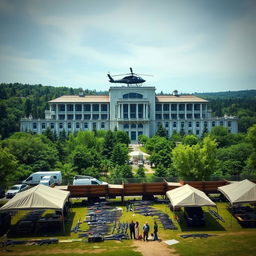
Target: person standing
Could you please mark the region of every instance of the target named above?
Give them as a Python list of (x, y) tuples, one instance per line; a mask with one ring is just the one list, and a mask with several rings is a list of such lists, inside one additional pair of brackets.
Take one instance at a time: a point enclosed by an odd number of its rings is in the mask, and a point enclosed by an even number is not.
[(157, 235), (158, 230), (158, 226), (155, 220), (154, 223), (154, 233), (153, 231), (154, 239), (152, 240), (157, 241), (158, 239), (158, 233)]
[(132, 220), (129, 225), (130, 232), (130, 236), (132, 240), (132, 236), (135, 240), (135, 223), (132, 221), (134, 220)]
[(136, 221), (135, 226), (135, 238), (138, 239), (139, 237), (139, 223), (140, 222)]
[(150, 228), (147, 222), (146, 222), (143, 227), (143, 240), (146, 241), (144, 240), (148, 241), (148, 236)]

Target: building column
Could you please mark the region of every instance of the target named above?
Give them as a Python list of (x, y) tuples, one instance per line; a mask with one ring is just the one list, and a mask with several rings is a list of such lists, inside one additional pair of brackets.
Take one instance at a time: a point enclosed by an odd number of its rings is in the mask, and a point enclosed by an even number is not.
[(130, 103), (128, 103), (128, 120), (130, 120)]
[(67, 119), (67, 104), (65, 104), (65, 122)]
[(179, 103), (177, 103), (177, 120), (179, 120)]
[(58, 107), (59, 107), (57, 103), (56, 106), (56, 120), (59, 120), (59, 116)]
[(75, 103), (73, 103), (73, 122), (75, 119)]
[(200, 119), (202, 119), (202, 110), (203, 112), (202, 107), (202, 103), (200, 103)]
[[(90, 120), (92, 120), (92, 113), (93, 113), (93, 104), (92, 103), (90, 104)], [(92, 128), (92, 127), (91, 128)], [(92, 129), (91, 129), (92, 130)]]
[(136, 103), (136, 120), (138, 120), (138, 103)]
[(194, 119), (194, 102), (192, 105), (192, 119)]
[(187, 103), (185, 103), (184, 116), (185, 118), (183, 119), (187, 120)]

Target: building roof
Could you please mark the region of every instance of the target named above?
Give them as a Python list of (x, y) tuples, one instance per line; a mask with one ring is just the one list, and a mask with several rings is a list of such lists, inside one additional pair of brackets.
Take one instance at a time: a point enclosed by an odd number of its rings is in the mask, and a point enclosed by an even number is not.
[(171, 95), (166, 96), (166, 95), (164, 96), (156, 96), (156, 102), (170, 102), (170, 103), (174, 102), (179, 103), (179, 102), (186, 103), (184, 102), (191, 103), (189, 102), (196, 103), (207, 103), (208, 101), (204, 99), (191, 95), (181, 95), (177, 96)]
[(73, 95), (66, 95), (59, 97), (48, 102), (51, 103), (76, 103), (93, 102), (101, 102), (108, 103), (109, 101), (109, 96), (107, 95), (87, 95), (83, 96)]

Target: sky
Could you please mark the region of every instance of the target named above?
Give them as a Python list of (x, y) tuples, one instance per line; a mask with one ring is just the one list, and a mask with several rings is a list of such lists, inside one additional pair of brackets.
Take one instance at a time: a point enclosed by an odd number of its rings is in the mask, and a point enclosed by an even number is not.
[(168, 93), (176, 89), (182, 93), (205, 92), (212, 92), (234, 90), (256, 89), (256, 0), (120, 0), (0, 0), (0, 82), (16, 82), (57, 86), (66, 86), (94, 90), (107, 90), (111, 84), (108, 82), (107, 73), (112, 75), (128, 73), (131, 66), (135, 73), (149, 74), (154, 76), (141, 76), (147, 80), (143, 86), (155, 86), (158, 92), (162, 91)]

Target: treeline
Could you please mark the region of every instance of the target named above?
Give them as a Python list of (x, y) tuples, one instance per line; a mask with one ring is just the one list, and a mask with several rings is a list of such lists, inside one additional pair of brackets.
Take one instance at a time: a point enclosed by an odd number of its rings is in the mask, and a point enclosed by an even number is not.
[(66, 184), (75, 174), (92, 176), (97, 178), (108, 175), (111, 179), (115, 179), (128, 177), (132, 177), (132, 170), (128, 163), (128, 145), (130, 141), (126, 132), (120, 131), (80, 131), (74, 134), (66, 135), (64, 131), (58, 136), (52, 133), (50, 129), (47, 129), (44, 135), (35, 135), (28, 133), (18, 132), (0, 142), (0, 185), (5, 186), (23, 180), (30, 174), (37, 171), (48, 171), (52, 170), (61, 171)]
[(199, 138), (192, 134), (183, 136), (175, 132), (169, 139), (163, 127), (159, 127), (157, 134), (151, 138), (147, 138), (144, 134), (139, 137), (140, 142), (144, 145), (145, 149), (150, 155), (149, 159), (155, 167), (155, 176), (162, 177), (176, 178), (188, 180), (204, 180), (229, 178), (256, 177), (256, 124), (249, 129), (247, 134), (240, 133), (234, 134), (229, 133), (227, 128), (221, 127), (214, 127), (210, 133), (205, 134), (203, 138)]

